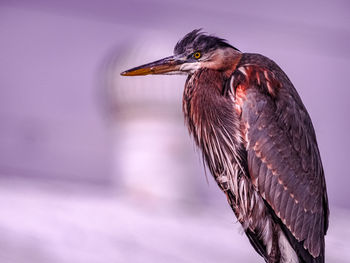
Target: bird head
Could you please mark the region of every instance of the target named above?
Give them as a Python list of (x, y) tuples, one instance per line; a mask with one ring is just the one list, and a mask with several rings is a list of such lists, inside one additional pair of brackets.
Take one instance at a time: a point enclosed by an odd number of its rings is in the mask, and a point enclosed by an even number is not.
[(219, 70), (224, 70), (229, 67), (235, 60), (239, 58), (241, 54), (239, 50), (227, 43), (226, 40), (213, 36), (202, 33), (200, 29), (196, 29), (184, 36), (176, 45), (174, 49), (174, 55), (149, 63), (130, 69), (121, 73), (122, 76), (133, 76), (155, 74), (192, 74), (197, 70), (203, 68), (209, 68)]

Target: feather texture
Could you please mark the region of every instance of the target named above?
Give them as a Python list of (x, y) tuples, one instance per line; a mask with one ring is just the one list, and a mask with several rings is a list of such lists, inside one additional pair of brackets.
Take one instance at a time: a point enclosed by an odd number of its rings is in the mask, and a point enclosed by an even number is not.
[(309, 116), (299, 96), (286, 75), (274, 62), (265, 57), (255, 54), (243, 54), (239, 63), (229, 78), (219, 71), (207, 69), (199, 69), (187, 79), (184, 93), (183, 108), (187, 125), (197, 144), (202, 150), (205, 161), (219, 186), (225, 193), (231, 206), (254, 248), (269, 262), (295, 262), (292, 255), (287, 259), (289, 252), (281, 251), (282, 247), (286, 250), (294, 249), (301, 262), (324, 262), (324, 238), (328, 225), (328, 203), (323, 170), (314, 130)]
[[(270, 60), (259, 55), (249, 55), (241, 61), (247, 73), (244, 83), (246, 100), (242, 105), (242, 122), (246, 122), (250, 128), (247, 132), (248, 146), (247, 150), (250, 154), (255, 155), (254, 162), (247, 161), (251, 178), (264, 177), (266, 184), (254, 184), (260, 192), (264, 192), (266, 201), (296, 239), (303, 243), (305, 249), (315, 258), (324, 253), (324, 238), (328, 217), (328, 208), (324, 176), (314, 130), (309, 116), (296, 91), (287, 77), (279, 67)], [(255, 172), (263, 163), (267, 168), (266, 173), (259, 173)], [(304, 221), (308, 221), (308, 229), (305, 229)], [(253, 119), (249, 116), (256, 115), (260, 116)], [(264, 62), (259, 64), (259, 58)], [(266, 80), (261, 80), (263, 74)], [(261, 76), (258, 81), (255, 76)], [(264, 107), (258, 106), (263, 102)]]

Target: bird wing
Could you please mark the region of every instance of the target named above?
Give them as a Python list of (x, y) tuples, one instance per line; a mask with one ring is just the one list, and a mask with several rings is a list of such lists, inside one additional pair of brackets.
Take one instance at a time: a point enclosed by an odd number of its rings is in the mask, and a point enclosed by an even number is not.
[(297, 241), (302, 242), (304, 247), (314, 257), (323, 256), (324, 246), (324, 238), (328, 225), (328, 204), (323, 170), (314, 130), (310, 118), (295, 89), (287, 77), (279, 67), (275, 64), (268, 67), (263, 67), (251, 65), (239, 68), (233, 73), (233, 77), (238, 81), (234, 86), (233, 98), (241, 108), (242, 130), (242, 136), (245, 140), (246, 145), (249, 175), (255, 188), (273, 210), (275, 214), (283, 223)]

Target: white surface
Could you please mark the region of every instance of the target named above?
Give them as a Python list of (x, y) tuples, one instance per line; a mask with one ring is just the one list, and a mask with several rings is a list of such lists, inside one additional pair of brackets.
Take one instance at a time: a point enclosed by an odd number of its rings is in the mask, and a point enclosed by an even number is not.
[[(42, 184), (28, 187), (28, 183), (19, 182), (1, 181), (0, 193), (1, 216), (0, 221), (0, 262), (7, 263), (82, 262), (86, 263), (101, 262), (243, 262), (264, 262), (250, 247), (248, 240), (240, 230), (239, 225), (234, 223), (233, 215), (223, 199), (217, 207), (202, 206), (148, 199), (141, 196), (129, 198), (104, 191), (100, 189), (88, 189), (84, 192), (66, 191), (62, 187)], [(327, 262), (349, 262), (350, 254), (348, 248), (350, 244), (349, 211), (333, 209), (332, 214), (331, 227), (326, 239), (327, 247)]]

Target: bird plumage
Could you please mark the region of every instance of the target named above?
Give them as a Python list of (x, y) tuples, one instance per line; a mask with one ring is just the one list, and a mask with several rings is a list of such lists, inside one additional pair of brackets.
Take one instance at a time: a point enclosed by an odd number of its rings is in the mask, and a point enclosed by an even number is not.
[(328, 226), (329, 209), (323, 169), (314, 129), (308, 113), (292, 83), (275, 62), (259, 54), (242, 53), (222, 39), (204, 34), (195, 29), (176, 44), (173, 56), (126, 71), (121, 74), (130, 76), (137, 75), (177, 73), (188, 73), (183, 96), (183, 110), (188, 128), (198, 146), (202, 151), (203, 157), (218, 185), (225, 194), (230, 205), (253, 247), (267, 262), (300, 263), (304, 262), (323, 263), (325, 246), (324, 239)]
[[(219, 71), (208, 69), (202, 69), (189, 76), (185, 86), (183, 107), (189, 129), (202, 151), (209, 168), (220, 187), (225, 192), (238, 219), (242, 224), (254, 246), (268, 262), (279, 262), (284, 253), (270, 255), (274, 250), (278, 251), (278, 239), (279, 231), (284, 234), (295, 251), (303, 262), (324, 262), (324, 238), (328, 223), (328, 205), (323, 170), (314, 130), (309, 116), (295, 89), (285, 74), (274, 62), (263, 56), (256, 54), (243, 54), (236, 68), (228, 79)], [(264, 242), (264, 231), (268, 233)]]

